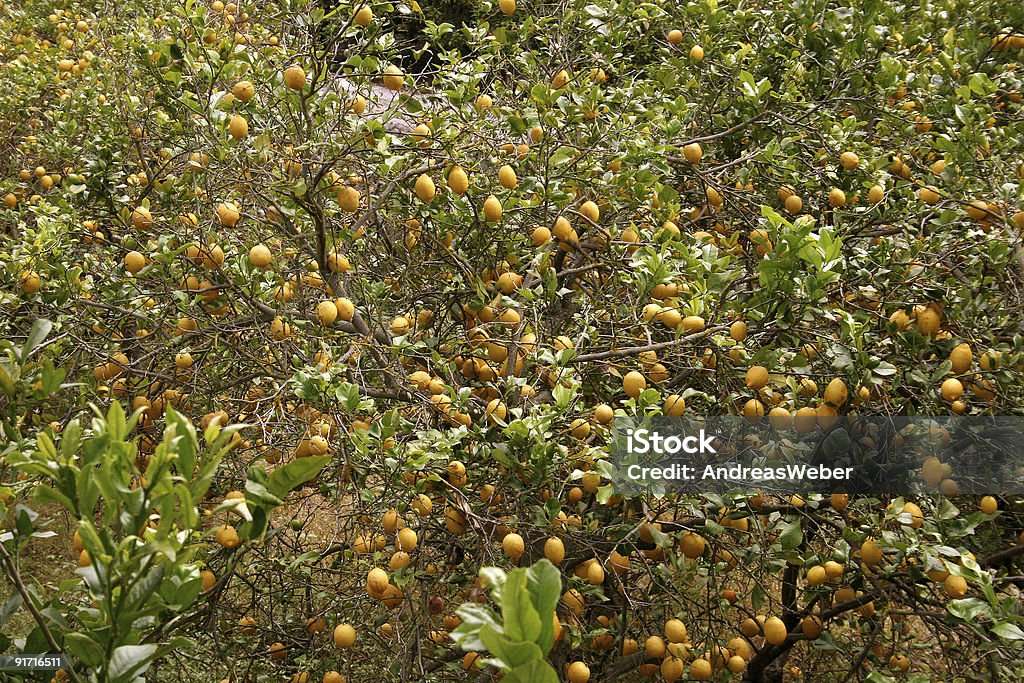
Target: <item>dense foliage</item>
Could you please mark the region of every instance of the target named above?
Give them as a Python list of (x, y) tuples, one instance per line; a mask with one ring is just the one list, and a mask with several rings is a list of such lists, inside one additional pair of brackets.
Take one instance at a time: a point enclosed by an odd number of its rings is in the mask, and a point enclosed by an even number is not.
[[(935, 459), (921, 473), (938, 492), (919, 498), (838, 495), (779, 498), (752, 491), (696, 496), (617, 496), (606, 438), (614, 415), (767, 415), (828, 423), (834, 415), (1021, 415), (1024, 411), (1024, 115), (1021, 104), (1024, 6), (1003, 0), (816, 2), (478, 2), (218, 1), (0, 0), (0, 381), (0, 565), (12, 588), (0, 596), (0, 652), (67, 651), (81, 666), (65, 675), (76, 680), (492, 680), (611, 680), (643, 676), (675, 680), (1021, 680), (1023, 506), (1012, 496), (958, 496), (957, 474)], [(543, 556), (562, 571), (556, 624), (546, 626), (551, 571)], [(57, 542), (60, 567), (40, 562), (31, 549)]]

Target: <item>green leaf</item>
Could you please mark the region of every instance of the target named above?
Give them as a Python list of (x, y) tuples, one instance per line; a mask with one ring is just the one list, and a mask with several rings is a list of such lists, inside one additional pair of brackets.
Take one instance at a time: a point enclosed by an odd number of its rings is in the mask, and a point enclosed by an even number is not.
[(93, 640), (88, 634), (80, 631), (69, 631), (64, 634), (64, 646), (72, 656), (88, 666), (94, 668), (99, 667), (105, 659), (105, 653), (102, 645)]
[(172, 407), (168, 405), (165, 415), (165, 420), (167, 427), (165, 434), (165, 443), (169, 440), (168, 446), (177, 456), (176, 466), (178, 470), (186, 480), (191, 480), (195, 470), (196, 461), (197, 439), (195, 430), (187, 418)]
[(136, 582), (121, 609), (136, 609), (145, 603), (154, 592), (164, 579), (165, 564), (159, 564)]
[(510, 670), (533, 661), (542, 660), (543, 656), (537, 644), (532, 642), (515, 642), (491, 626), (485, 625), (480, 629), (480, 637), (487, 650), (504, 664), (505, 669)]
[(1024, 640), (1024, 632), (1017, 626), (1008, 622), (1001, 622), (994, 625), (991, 629), (992, 633), (1005, 640)]
[(154, 643), (144, 645), (126, 645), (116, 648), (111, 655), (108, 668), (108, 676), (113, 681), (130, 681), (144, 672), (152, 662), (155, 657), (158, 647)]
[(8, 600), (5, 601), (0, 607), (0, 626), (10, 619), (23, 603), (24, 600), (20, 592), (14, 591)]
[(798, 547), (803, 541), (801, 522), (798, 518), (784, 527), (780, 535), (780, 539), (783, 550), (792, 550)]
[(513, 641), (535, 642), (541, 632), (541, 625), (540, 618), (531, 600), (527, 587), (527, 571), (523, 569), (516, 569), (509, 574), (505, 584), (502, 601), (502, 611), (505, 635)]
[(70, 512), (76, 512), (73, 501), (64, 494), (45, 484), (37, 484), (33, 491), (33, 500), (43, 504), (56, 503), (60, 505)]
[(481, 651), (486, 649), (480, 637), (480, 631), (485, 625), (500, 631), (501, 627), (493, 612), (484, 606), (474, 603), (464, 603), (455, 611), (461, 620), (460, 625), (451, 633), (451, 637), (458, 647), (467, 651)]
[(16, 392), (16, 387), (12, 378), (6, 369), (5, 363), (0, 363), (0, 390), (9, 397), (13, 397)]
[(330, 455), (321, 455), (295, 459), (274, 471), (268, 479), (267, 489), (271, 495), (282, 498), (290, 491), (313, 478), (317, 475), (330, 460)]
[(49, 334), (53, 326), (52, 322), (46, 319), (40, 318), (34, 322), (25, 342), (21, 349), (21, 363), (24, 365), (33, 351), (42, 343)]
[(561, 575), (558, 569), (545, 558), (536, 563), (527, 570), (528, 586), (531, 599), (540, 620), (540, 633), (535, 639), (545, 657), (552, 649), (554, 632), (553, 617), (561, 592)]
[(951, 600), (947, 606), (947, 610), (954, 616), (965, 621), (972, 621), (976, 619), (980, 616), (987, 616), (991, 615), (991, 609), (989, 604), (982, 600), (977, 598), (964, 598), (966, 599)]
[(504, 571), (496, 567), (484, 567), (479, 570), (479, 575), (484, 581), (486, 587), (495, 603), (500, 605), (503, 601), (502, 595), (507, 577)]
[(516, 667), (507, 673), (503, 680), (507, 683), (558, 683), (559, 680), (556, 671), (545, 661), (534, 661)]

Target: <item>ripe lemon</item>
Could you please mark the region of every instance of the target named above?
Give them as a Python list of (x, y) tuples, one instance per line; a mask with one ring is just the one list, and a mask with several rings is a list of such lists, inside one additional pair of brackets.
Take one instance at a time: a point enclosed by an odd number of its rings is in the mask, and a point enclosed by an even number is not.
[(684, 623), (678, 619), (670, 619), (665, 623), (664, 630), (665, 638), (671, 643), (683, 643), (688, 642), (687, 630)]
[(765, 412), (765, 408), (763, 403), (756, 399), (749, 399), (744, 405), (742, 409), (742, 414), (748, 418), (759, 418), (764, 416)]
[(351, 300), (342, 297), (334, 300), (335, 307), (337, 308), (339, 318), (343, 321), (347, 322), (352, 320), (355, 310), (354, 304)]
[(511, 16), (515, 12), (516, 8), (516, 4), (515, 0), (499, 0), (499, 7), (502, 13), (507, 16)]
[(660, 658), (664, 657), (666, 653), (666, 646), (665, 641), (659, 636), (653, 635), (646, 638), (644, 650), (649, 657)]
[(880, 563), (884, 554), (881, 549), (874, 540), (869, 538), (864, 541), (861, 546), (860, 551), (861, 558), (864, 563), (868, 565), (876, 565)]
[(973, 363), (973, 353), (969, 344), (965, 343), (961, 343), (952, 349), (950, 353), (949, 358), (951, 365), (951, 370), (954, 374), (961, 375), (967, 372), (971, 367)]
[(371, 597), (379, 599), (384, 596), (390, 586), (390, 582), (387, 574), (383, 569), (377, 568), (373, 568), (368, 573), (366, 583), (367, 592)]
[(685, 411), (685, 401), (681, 395), (673, 394), (666, 398), (663, 404), (663, 410), (666, 415), (674, 417), (682, 415)]
[(770, 617), (764, 622), (763, 629), (766, 642), (773, 645), (778, 645), (784, 642), (788, 634), (785, 624), (777, 617)]
[[(575, 661), (570, 664), (567, 669), (567, 678), (570, 683), (586, 683), (590, 680), (591, 672), (585, 663), (580, 661)], [(513, 1), (515, 0), (502, 0), (504, 2)]]
[(386, 88), (393, 91), (400, 91), (404, 84), (404, 74), (401, 69), (393, 65), (389, 65), (384, 71), (383, 82)]
[(490, 222), (498, 222), (501, 218), (503, 210), (501, 203), (494, 195), (490, 195), (486, 199), (483, 205), (483, 210), (486, 220)]
[(846, 151), (841, 154), (840, 159), (840, 163), (843, 168), (847, 170), (855, 170), (859, 165), (859, 158), (857, 154), (851, 151)]
[(948, 378), (941, 384), (940, 392), (943, 399), (950, 402), (955, 401), (963, 395), (964, 389), (963, 385), (957, 378)]
[(808, 570), (806, 579), (809, 586), (817, 586), (823, 584), (827, 579), (827, 574), (825, 569), (823, 566), (817, 565)]
[(247, 136), (249, 129), (248, 121), (240, 115), (231, 115), (229, 123), (228, 130), (229, 133), (234, 139), (239, 140)]
[(319, 301), (316, 311), (316, 316), (321, 325), (328, 326), (334, 323), (338, 316), (338, 310), (334, 302), (330, 300)]
[(981, 221), (989, 217), (988, 203), (980, 200), (974, 200), (965, 206), (964, 209), (968, 216), (977, 221)]
[(363, 5), (356, 13), (353, 21), (357, 26), (365, 28), (373, 21), (373, 13), (371, 7)]
[(798, 195), (793, 194), (785, 199), (785, 208), (789, 213), (794, 214), (799, 213), (803, 207), (803, 201)]
[(594, 420), (600, 424), (606, 425), (611, 423), (614, 417), (614, 411), (612, 407), (606, 404), (599, 404), (594, 410)]
[(456, 165), (450, 170), (447, 180), (449, 188), (457, 195), (463, 195), (468, 191), (469, 185), (469, 181), (467, 173), (460, 166)]
[(646, 380), (640, 372), (636, 371), (631, 371), (623, 377), (623, 389), (626, 394), (632, 398), (638, 397), (643, 390), (647, 388)]
[(687, 558), (694, 559), (703, 555), (706, 548), (706, 540), (701, 536), (692, 532), (688, 532), (681, 537), (680, 542), (680, 549)]
[(141, 271), (145, 267), (146, 259), (144, 255), (137, 251), (129, 251), (124, 258), (124, 264), (125, 268), (130, 274), (134, 275)]
[(813, 615), (807, 615), (801, 622), (801, 629), (805, 637), (812, 640), (818, 638), (823, 630), (823, 624), (819, 616)]
[(992, 496), (984, 496), (979, 502), (979, 507), (982, 512), (987, 515), (995, 515), (998, 511), (998, 501)]
[(147, 230), (152, 227), (153, 221), (152, 215), (149, 209), (143, 206), (139, 206), (134, 209), (132, 213), (131, 218), (134, 227), (140, 230)]
[(762, 388), (768, 384), (769, 378), (768, 371), (764, 366), (756, 365), (748, 369), (745, 378), (745, 383), (748, 388), (756, 391)]
[(558, 565), (564, 560), (565, 554), (565, 550), (563, 542), (558, 537), (551, 537), (546, 540), (544, 546), (544, 555), (553, 565)]
[(593, 223), (598, 223), (600, 218), (600, 210), (598, 206), (595, 202), (588, 200), (581, 205), (579, 211), (580, 213)]
[(416, 195), (422, 202), (427, 203), (433, 200), (436, 195), (436, 187), (431, 177), (426, 174), (422, 174), (416, 179), (414, 190)]
[(256, 244), (249, 251), (248, 257), (250, 262), (254, 267), (265, 268), (269, 266), (272, 260), (272, 255), (269, 248), (262, 244)]
[(233, 86), (232, 93), (239, 100), (246, 102), (250, 101), (255, 93), (254, 85), (249, 81), (243, 80), (238, 82)]
[(966, 595), (968, 586), (964, 577), (955, 575), (949, 575), (943, 582), (944, 588), (946, 592), (951, 598), (958, 599)]
[(846, 402), (848, 398), (848, 390), (846, 384), (839, 378), (834, 378), (827, 386), (824, 393), (824, 398), (825, 402), (837, 408), (842, 407)]
[(570, 426), (570, 431), (574, 438), (581, 440), (583, 440), (589, 437), (591, 431), (589, 422), (581, 418), (576, 418)]
[(697, 165), (701, 160), (703, 155), (702, 146), (698, 143), (691, 143), (684, 146), (683, 150), (684, 158), (691, 164)]
[(705, 326), (705, 322), (703, 318), (699, 316), (687, 316), (682, 320), (681, 324), (685, 332), (692, 334), (703, 330)]
[(554, 77), (551, 82), (551, 88), (555, 90), (561, 89), (567, 85), (569, 78), (568, 72), (564, 69), (561, 69)]
[(216, 532), (215, 537), (216, 542), (222, 546), (230, 549), (238, 547), (241, 542), (239, 535), (233, 526), (227, 525), (223, 526)]
[(409, 527), (405, 527), (398, 530), (396, 537), (395, 545), (398, 550), (406, 552), (411, 552), (416, 549), (418, 542), (418, 537), (415, 531)]
[(238, 208), (233, 202), (226, 202), (217, 206), (216, 211), (219, 221), (222, 226), (230, 228), (235, 227), (240, 219), (240, 213)]
[(428, 516), (432, 511), (433, 503), (431, 499), (424, 494), (418, 494), (412, 501), (411, 506), (416, 513), (421, 517)]
[(515, 175), (515, 169), (506, 164), (499, 169), (498, 170), (498, 181), (507, 189), (515, 189), (519, 182)]
[(339, 206), (342, 210), (349, 212), (354, 212), (358, 210), (361, 198), (360, 193), (356, 188), (346, 185), (339, 189), (336, 199)]
[(934, 204), (938, 202), (940, 198), (937, 188), (934, 186), (927, 186), (919, 190), (918, 196), (921, 201), (927, 204)]
[(844, 566), (837, 562), (833, 561), (829, 561), (825, 563), (824, 567), (826, 574), (829, 579), (836, 579), (842, 576), (844, 572)]
[(699, 658), (691, 662), (689, 671), (692, 678), (697, 681), (707, 681), (711, 680), (712, 674), (712, 665), (707, 659)]
[(582, 595), (577, 589), (571, 588), (562, 593), (562, 602), (571, 612), (577, 616), (582, 616), (585, 608), (585, 603)]
[(405, 316), (398, 316), (391, 322), (391, 331), (396, 336), (401, 336), (407, 334), (410, 328), (410, 322)]
[(306, 84), (306, 75), (302, 67), (298, 65), (292, 65), (285, 69), (284, 74), (284, 82), (287, 87), (294, 90), (301, 90)]
[(690, 48), (689, 56), (690, 60), (695, 63), (699, 63), (703, 60), (704, 56), (704, 52), (703, 48), (699, 45), (695, 45)]
[(881, 185), (873, 185), (868, 192), (868, 199), (873, 204), (881, 203), (885, 197), (885, 192)]
[(830, 191), (828, 196), (829, 202), (834, 208), (841, 208), (845, 206), (847, 201), (845, 193), (840, 188), (832, 188)]
[(916, 322), (918, 330), (921, 334), (928, 336), (935, 336), (938, 331), (941, 324), (941, 313), (935, 306), (928, 306), (916, 312)]
[(337, 624), (333, 631), (333, 643), (336, 648), (345, 649), (352, 647), (356, 640), (357, 635), (353, 626), (347, 623)]
[(793, 419), (789, 411), (785, 407), (777, 406), (768, 411), (768, 415), (769, 421), (774, 429), (781, 431), (790, 429), (793, 425)]
[(667, 39), (669, 43), (673, 45), (680, 45), (683, 39), (683, 35), (681, 31), (677, 29), (672, 29), (667, 35)]

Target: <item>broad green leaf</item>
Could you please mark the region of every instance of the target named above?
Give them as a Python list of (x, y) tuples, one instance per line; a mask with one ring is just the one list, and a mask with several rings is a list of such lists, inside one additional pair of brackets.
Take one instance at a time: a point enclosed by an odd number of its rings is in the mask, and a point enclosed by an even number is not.
[(1014, 624), (1007, 622), (1001, 622), (994, 625), (991, 629), (992, 633), (1003, 639), (1016, 641), (1020, 640), (1024, 640), (1024, 631)]
[(461, 620), (460, 624), (451, 634), (452, 639), (461, 649), (469, 651), (483, 651), (485, 647), (480, 637), (480, 631), (485, 625), (500, 631), (501, 625), (492, 611), (484, 606), (474, 603), (464, 603), (455, 611)]
[(531, 599), (540, 621), (540, 631), (535, 640), (546, 657), (552, 648), (554, 631), (553, 616), (562, 590), (561, 573), (548, 559), (541, 559), (527, 570), (528, 586)]
[(509, 574), (505, 584), (502, 600), (502, 612), (505, 634), (510, 640), (515, 641), (535, 642), (541, 633), (541, 623), (538, 613), (533, 604), (527, 588), (527, 569), (516, 569)]
[(484, 625), (480, 630), (480, 638), (486, 649), (496, 658), (503, 662), (504, 668), (511, 669), (533, 661), (543, 660), (543, 656), (537, 644), (532, 642), (516, 642), (511, 640), (507, 636), (488, 625)]
[(527, 663), (516, 667), (507, 673), (503, 680), (507, 683), (558, 683), (559, 681), (557, 674), (550, 664), (542, 660)]
[(156, 654), (158, 646), (154, 644), (144, 645), (124, 645), (117, 648), (112, 653), (107, 670), (108, 676), (112, 682), (126, 682), (132, 680), (146, 671), (152, 662)]
[(331, 459), (329, 455), (321, 455), (295, 459), (271, 473), (268, 480), (267, 489), (271, 495), (281, 498), (285, 497), (287, 493), (316, 476)]
[(24, 365), (32, 353), (45, 339), (49, 334), (53, 327), (53, 323), (46, 319), (40, 318), (35, 320), (29, 333), (21, 349), (21, 363)]
[(784, 527), (780, 535), (780, 540), (783, 550), (792, 550), (799, 547), (803, 540), (801, 522), (798, 518)]

